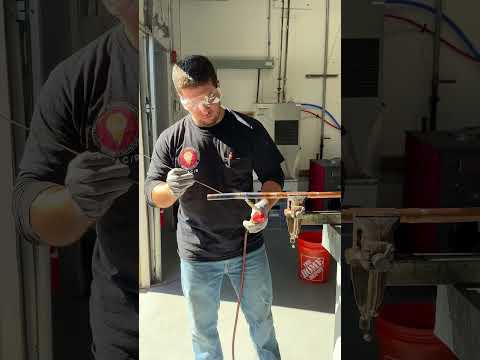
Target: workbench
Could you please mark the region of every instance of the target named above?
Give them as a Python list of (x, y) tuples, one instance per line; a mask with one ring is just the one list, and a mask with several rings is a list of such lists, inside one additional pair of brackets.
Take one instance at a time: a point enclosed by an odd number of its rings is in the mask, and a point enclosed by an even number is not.
[[(402, 254), (397, 252), (392, 241), (392, 232), (396, 223), (447, 223), (480, 222), (480, 208), (445, 208), (423, 209), (412, 208), (398, 209), (375, 208), (369, 209), (359, 208), (342, 211), (342, 223), (354, 223), (352, 248), (346, 251), (345, 256), (356, 279), (353, 283), (357, 302), (361, 314), (360, 327), (368, 335), (370, 321), (375, 315), (383, 300), (383, 289), (387, 286), (437, 285), (435, 333), (461, 360), (477, 360), (480, 346), (480, 253), (422, 253)], [(368, 277), (368, 287), (365, 281)]]
[(474, 360), (479, 358), (480, 348), (480, 285), (478, 284), (472, 287), (465, 285), (441, 285), (437, 286), (435, 334), (438, 338), (442, 340), (459, 359), (466, 360)]
[[(332, 360), (341, 360), (341, 225), (328, 223), (324, 223), (322, 233), (322, 243), (324, 247), (332, 256), (336, 263), (336, 280), (335, 303), (335, 322), (333, 344), (333, 353)], [(328, 217), (331, 219), (333, 214)]]

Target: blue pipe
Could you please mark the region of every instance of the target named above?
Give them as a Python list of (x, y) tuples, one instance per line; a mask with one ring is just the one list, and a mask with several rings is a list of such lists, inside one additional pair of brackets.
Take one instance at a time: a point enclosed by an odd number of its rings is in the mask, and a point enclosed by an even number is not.
[[(462, 40), (476, 58), (480, 60), (480, 53), (469, 39), (467, 36), (453, 20), (444, 14), (442, 12), (442, 17), (446, 22), (452, 29)], [(420, 2), (409, 0), (385, 0), (384, 3), (389, 4), (397, 4), (411, 6), (419, 8), (430, 12), (434, 14), (436, 13), (436, 9), (429, 5)]]
[[(341, 126), (337, 120), (335, 118), (329, 111), (325, 109), (325, 113), (332, 119), (337, 127), (340, 128)], [(305, 103), (301, 103), (302, 106), (307, 107), (323, 110), (323, 109), (321, 106), (313, 104)]]

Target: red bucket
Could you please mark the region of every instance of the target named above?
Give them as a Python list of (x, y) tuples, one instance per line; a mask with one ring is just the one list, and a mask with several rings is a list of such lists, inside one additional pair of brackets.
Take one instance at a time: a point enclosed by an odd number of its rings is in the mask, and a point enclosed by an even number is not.
[(379, 347), (379, 360), (428, 360), (432, 359), (439, 360), (456, 360), (457, 358), (448, 348), (445, 344), (438, 339), (434, 334), (435, 308), (435, 304), (413, 304), (386, 304), (382, 306), (380, 313), (376, 320), (376, 331)]
[(303, 280), (310, 283), (323, 283), (327, 282), (329, 277), (330, 255), (321, 243), (322, 241), (322, 232), (303, 232), (298, 235), (298, 253), (299, 259), (298, 266), (298, 276)]

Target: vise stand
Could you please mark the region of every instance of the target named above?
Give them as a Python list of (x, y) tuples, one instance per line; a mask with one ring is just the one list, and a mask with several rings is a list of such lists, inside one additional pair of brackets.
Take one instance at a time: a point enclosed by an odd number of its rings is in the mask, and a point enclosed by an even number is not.
[(334, 325), (334, 336), (332, 342), (333, 355), (332, 359), (337, 360), (341, 360), (341, 221), (341, 211), (306, 211), (303, 203), (306, 198), (290, 196), (287, 201), (287, 206), (284, 212), (286, 219), (291, 246), (294, 247), (300, 231), (301, 227), (305, 225), (313, 225), (317, 226), (322, 225), (322, 245), (332, 256), (336, 264), (336, 275)]
[(342, 222), (353, 222), (353, 236), (352, 247), (345, 250), (345, 261), (350, 265), (351, 277), (356, 303), (360, 313), (359, 326), (366, 341), (371, 341), (371, 321), (378, 316), (378, 311), (382, 303), (386, 286), (468, 284), (480, 284), (480, 254), (474, 253), (424, 253), (402, 254), (396, 251), (393, 239), (393, 233), (396, 226), (401, 223), (445, 223), (480, 222), (480, 208), (460, 209), (383, 209), (379, 208), (371, 209), (346, 209), (342, 213)]
[(315, 211), (307, 212), (304, 205), (305, 197), (299, 196), (290, 196), (287, 200), (287, 206), (284, 212), (287, 224), (291, 246), (294, 247), (298, 237), (301, 227), (304, 226), (334, 225), (341, 226), (341, 213), (338, 211)]

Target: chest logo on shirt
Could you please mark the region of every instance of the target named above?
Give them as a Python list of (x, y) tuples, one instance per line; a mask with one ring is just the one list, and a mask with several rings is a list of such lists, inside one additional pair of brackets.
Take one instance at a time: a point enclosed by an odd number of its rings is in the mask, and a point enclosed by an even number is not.
[(94, 141), (101, 151), (109, 155), (117, 157), (128, 155), (138, 148), (138, 140), (139, 130), (137, 112), (133, 107), (125, 103), (116, 103), (106, 108), (96, 120), (92, 130), (92, 134)]
[(198, 151), (195, 149), (191, 147), (187, 147), (187, 148), (182, 149), (178, 157), (178, 162), (183, 169), (187, 170), (191, 170), (195, 169), (198, 165), (200, 160), (200, 156)]

